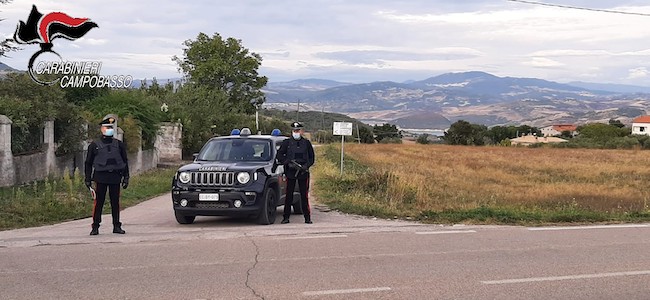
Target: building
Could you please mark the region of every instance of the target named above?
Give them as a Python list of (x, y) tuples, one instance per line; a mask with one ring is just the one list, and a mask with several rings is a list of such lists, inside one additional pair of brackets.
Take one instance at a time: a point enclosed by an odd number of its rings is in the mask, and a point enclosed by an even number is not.
[(544, 143), (557, 143), (568, 142), (567, 140), (555, 137), (539, 137), (532, 135), (528, 135), (520, 137), (511, 139), (510, 138), (511, 144), (511, 145), (515, 146), (518, 145), (525, 146), (529, 146), (533, 144)]
[(545, 127), (541, 129), (542, 136), (548, 137), (551, 136), (558, 136), (562, 134), (562, 132), (567, 131), (571, 132), (571, 135), (574, 136), (577, 134), (577, 126), (572, 124), (556, 124), (558, 125), (553, 125)]
[(634, 119), (632, 123), (632, 134), (643, 135), (650, 135), (650, 116), (646, 115), (647, 116), (641, 116)]

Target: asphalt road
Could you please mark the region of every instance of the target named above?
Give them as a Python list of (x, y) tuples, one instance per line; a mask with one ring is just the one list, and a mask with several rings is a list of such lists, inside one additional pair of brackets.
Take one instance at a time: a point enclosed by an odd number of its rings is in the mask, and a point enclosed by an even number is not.
[(193, 225), (179, 225), (174, 221), (169, 194), (122, 211), (122, 219), (127, 235), (111, 234), (110, 216), (106, 215), (99, 236), (88, 236), (91, 221), (87, 219), (43, 227), (0, 232), (0, 299), (650, 299), (650, 224), (606, 226), (535, 228), (500, 226), (440, 226), (346, 215), (316, 205), (313, 214), (314, 225), (303, 224), (301, 216), (293, 215), (291, 224), (257, 225), (247, 220), (201, 217)]

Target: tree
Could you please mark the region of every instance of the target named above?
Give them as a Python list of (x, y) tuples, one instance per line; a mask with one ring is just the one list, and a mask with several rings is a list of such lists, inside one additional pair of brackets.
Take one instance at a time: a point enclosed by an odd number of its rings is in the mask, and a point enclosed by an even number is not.
[(373, 127), (373, 131), (376, 136), (375, 138), (378, 142), (382, 142), (382, 140), (387, 139), (401, 139), (401, 135), (396, 125), (386, 123), (380, 126), (376, 125)]
[(371, 144), (375, 143), (374, 134), (373, 135), (373, 130), (371, 127), (365, 126), (359, 126), (359, 134), (360, 142), (363, 143)]
[(625, 127), (625, 123), (624, 125), (620, 120), (611, 118), (608, 123), (613, 126), (620, 128), (621, 128)]
[(453, 145), (484, 145), (485, 141), (484, 137), (486, 137), (487, 133), (487, 127), (483, 125), (473, 124), (463, 120), (459, 120), (451, 125), (449, 130), (445, 132), (444, 139), (448, 144)]
[(622, 137), (628, 135), (626, 128), (620, 128), (616, 126), (607, 124), (599, 123), (591, 123), (579, 127), (578, 130), (581, 138), (587, 138), (599, 140), (604, 140), (616, 137)]
[[(204, 33), (199, 33), (196, 40), (188, 40), (184, 42), (184, 54), (182, 58), (174, 56), (173, 60), (178, 64), (179, 70), (183, 72), (189, 84), (215, 92), (207, 96), (213, 96), (211, 105), (218, 105), (233, 113), (255, 113), (255, 105), (260, 105), (266, 100), (261, 90), (266, 84), (268, 80), (266, 76), (258, 76), (258, 70), (262, 60), (261, 56), (243, 47), (241, 41), (232, 37), (225, 40), (217, 33), (210, 37)], [(224, 100), (220, 93), (225, 94), (225, 103), (216, 102)]]
[(422, 134), (417, 138), (416, 143), (421, 144), (430, 144), (429, 137), (429, 135), (427, 134)]

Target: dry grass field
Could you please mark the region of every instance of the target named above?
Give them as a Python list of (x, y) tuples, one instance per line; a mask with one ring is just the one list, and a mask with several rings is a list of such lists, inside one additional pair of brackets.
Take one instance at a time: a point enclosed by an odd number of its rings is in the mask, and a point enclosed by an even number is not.
[(362, 145), (350, 144), (345, 147), (347, 161), (344, 165), (347, 171), (343, 177), (339, 176), (340, 147), (330, 146), (321, 149), (315, 172), (317, 183), (316, 192), (328, 203), (339, 209), (368, 214), (430, 219), (436, 222), (525, 223), (637, 221), (650, 220), (650, 151), (495, 147), (472, 147), (439, 145), (389, 144)]

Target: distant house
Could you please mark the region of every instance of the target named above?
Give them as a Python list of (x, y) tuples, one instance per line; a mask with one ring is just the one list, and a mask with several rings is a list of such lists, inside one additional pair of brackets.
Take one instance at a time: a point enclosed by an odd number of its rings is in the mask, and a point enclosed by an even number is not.
[(549, 137), (562, 135), (562, 132), (567, 131), (571, 132), (571, 135), (574, 136), (577, 134), (577, 126), (572, 124), (556, 124), (558, 125), (553, 125), (545, 127), (541, 129), (542, 136)]
[(525, 146), (529, 146), (533, 144), (544, 143), (557, 143), (568, 142), (567, 140), (555, 137), (539, 137), (532, 135), (527, 135), (521, 137), (510, 139), (511, 143), (512, 146), (518, 145)]
[(647, 116), (641, 116), (634, 119), (632, 123), (632, 134), (643, 135), (650, 135), (650, 116), (646, 115)]

